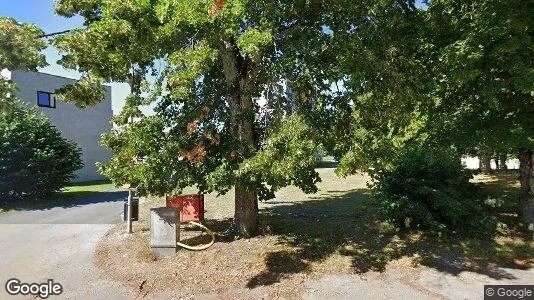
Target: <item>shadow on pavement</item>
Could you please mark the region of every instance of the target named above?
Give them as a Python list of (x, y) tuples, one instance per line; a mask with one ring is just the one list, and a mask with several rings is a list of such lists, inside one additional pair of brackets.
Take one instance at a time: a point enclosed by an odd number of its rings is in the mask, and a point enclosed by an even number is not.
[[(66, 208), (77, 207), (92, 204), (108, 202), (116, 202), (123, 201), (128, 195), (127, 191), (115, 189), (105, 192), (98, 192), (91, 194), (81, 193), (81, 196), (76, 196), (76, 193), (71, 193), (73, 197), (52, 200), (48, 202), (16, 201), (11, 201), (4, 204), (7, 209), (11, 211), (25, 211), (48, 210), (54, 208)], [(4, 208), (2, 206), (0, 203), (0, 208)]]

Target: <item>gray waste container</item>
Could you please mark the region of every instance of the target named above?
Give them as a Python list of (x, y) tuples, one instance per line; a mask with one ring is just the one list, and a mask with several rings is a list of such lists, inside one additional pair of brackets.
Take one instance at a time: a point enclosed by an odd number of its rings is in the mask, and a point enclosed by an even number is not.
[[(139, 211), (139, 198), (133, 198), (132, 201), (132, 221), (138, 221)], [(128, 199), (127, 197), (124, 201), (124, 207), (123, 220), (126, 221), (127, 221), (128, 211)]]

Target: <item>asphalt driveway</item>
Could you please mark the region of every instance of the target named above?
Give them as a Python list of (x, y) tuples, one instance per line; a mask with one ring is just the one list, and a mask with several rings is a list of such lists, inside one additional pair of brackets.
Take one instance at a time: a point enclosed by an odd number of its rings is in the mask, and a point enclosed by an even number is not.
[(63, 286), (63, 294), (58, 297), (50, 297), (60, 299), (125, 299), (129, 298), (122, 287), (116, 283), (106, 279), (93, 263), (93, 255), (96, 244), (112, 225), (120, 221), (120, 217), (123, 207), (123, 200), (128, 194), (123, 191), (116, 190), (83, 197), (65, 200), (62, 205), (54, 207), (43, 207), (9, 212), (0, 214), (0, 252), (2, 256), (1, 262), (0, 281), (1, 286), (0, 299), (23, 298), (8, 295), (5, 289), (5, 284), (9, 278), (16, 278), (23, 282), (30, 283), (34, 282), (41, 283), (51, 279)]

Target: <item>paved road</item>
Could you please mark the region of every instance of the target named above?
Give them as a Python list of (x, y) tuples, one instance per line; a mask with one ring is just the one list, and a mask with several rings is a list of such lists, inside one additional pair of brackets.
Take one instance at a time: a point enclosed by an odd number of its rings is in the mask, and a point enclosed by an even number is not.
[(6, 293), (4, 285), (9, 278), (17, 278), (24, 282), (45, 282), (50, 279), (62, 284), (64, 292), (61, 296), (48, 299), (128, 299), (122, 287), (104, 278), (102, 273), (93, 265), (93, 254), (95, 246), (99, 240), (113, 224), (119, 221), (123, 205), (122, 201), (127, 194), (121, 191), (111, 191), (69, 200), (61, 207), (44, 207), (21, 211), (17, 211), (0, 214), (0, 290), (0, 299), (21, 298), (10, 296)]
[(404, 267), (399, 269), (388, 269), (382, 273), (376, 272), (370, 272), (360, 275), (328, 275), (318, 279), (309, 280), (305, 282), (307, 293), (302, 297), (306, 300), (335, 299), (480, 299), (484, 299), (484, 285), (523, 285), (534, 284), (534, 269), (524, 270), (504, 268), (498, 268), (491, 271), (489, 275), (470, 272), (463, 272), (456, 274), (423, 267), (418, 269), (412, 269)]

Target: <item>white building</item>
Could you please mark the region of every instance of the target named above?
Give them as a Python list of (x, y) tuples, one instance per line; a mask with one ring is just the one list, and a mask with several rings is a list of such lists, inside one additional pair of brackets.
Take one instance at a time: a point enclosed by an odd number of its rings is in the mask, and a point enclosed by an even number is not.
[(74, 104), (64, 102), (54, 97), (54, 91), (63, 86), (75, 82), (75, 80), (58, 76), (36, 72), (2, 71), (3, 77), (16, 83), (19, 90), (19, 95), (22, 100), (32, 106), (37, 106), (38, 111), (49, 118), (52, 124), (58, 128), (63, 137), (74, 142), (81, 148), (84, 167), (76, 172), (76, 182), (106, 179), (99, 173), (95, 164), (97, 162), (108, 162), (112, 153), (100, 145), (101, 134), (110, 131), (112, 126), (109, 121), (112, 116), (111, 97), (111, 87), (105, 86), (106, 93), (105, 99), (95, 106), (82, 109), (77, 108)]

